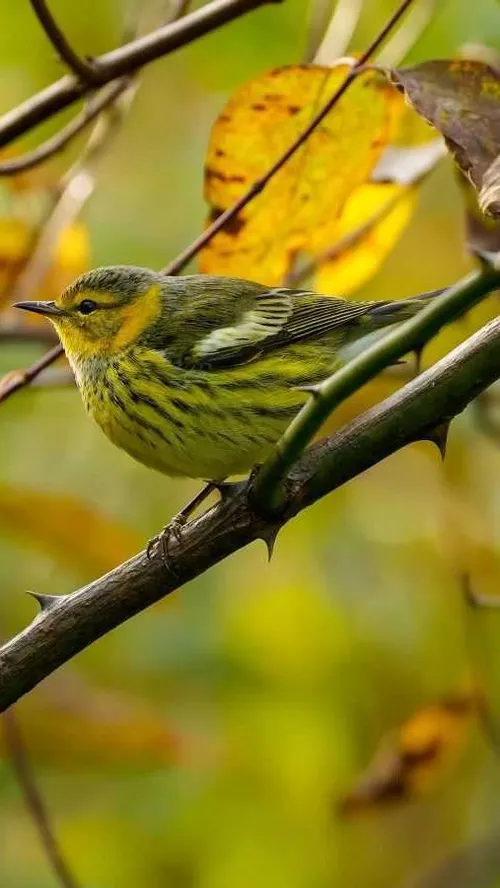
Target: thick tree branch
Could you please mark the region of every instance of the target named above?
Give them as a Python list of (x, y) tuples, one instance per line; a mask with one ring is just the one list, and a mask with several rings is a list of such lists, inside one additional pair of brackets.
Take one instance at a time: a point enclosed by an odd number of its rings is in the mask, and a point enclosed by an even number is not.
[(93, 86), (71, 75), (63, 77), (0, 118), (0, 147), (5, 146), (18, 137), (68, 107), (97, 86), (103, 86), (116, 78), (131, 74), (147, 64), (180, 48), (248, 12), (269, 2), (282, 2), (282, 0), (215, 0), (173, 23), (169, 23), (144, 36), (122, 46), (95, 59), (93, 63)]
[(144, 551), (106, 575), (67, 597), (39, 596), (42, 612), (31, 625), (0, 649), (0, 710), (4, 710), (65, 662), (111, 630), (255, 539), (263, 539), (269, 544), (283, 525), (303, 509), (407, 444), (420, 439), (432, 438), (433, 428), (461, 412), (468, 403), (500, 376), (500, 319), (496, 319), (398, 392), (333, 435), (310, 448), (294, 466), (287, 479), (288, 498), (279, 515), (267, 520), (250, 506), (247, 487), (242, 485), (236, 494), (185, 527), (180, 544), (173, 544), (169, 564), (164, 565), (160, 551), (149, 560)]

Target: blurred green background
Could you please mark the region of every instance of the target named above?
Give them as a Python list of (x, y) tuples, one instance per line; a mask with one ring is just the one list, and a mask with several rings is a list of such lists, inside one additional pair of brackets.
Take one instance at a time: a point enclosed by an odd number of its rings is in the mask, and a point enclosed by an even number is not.
[[(481, 434), (471, 410), (453, 423), (446, 462), (429, 443), (405, 449), (301, 515), (281, 533), (270, 565), (262, 543), (253, 545), (106, 637), (50, 678), (17, 707), (29, 751), (67, 858), (85, 888), (278, 888), (387, 888), (401, 885), (456, 850), (500, 829), (498, 757), (480, 725), (472, 725), (461, 757), (423, 793), (349, 818), (339, 816), (339, 802), (368, 764), (381, 738), (422, 706), (462, 688), (473, 672), (484, 685), (491, 724), (496, 725), (500, 683), (497, 615), (467, 612), (460, 593), (459, 572), (469, 570), (482, 592), (495, 592), (500, 544), (499, 446)], [(24, 628), (35, 610), (24, 589), (61, 595), (95, 577), (141, 547), (197, 489), (198, 484), (159, 477), (114, 448), (86, 418), (77, 391), (69, 387), (27, 389), (0, 407), (0, 629), (5, 638)], [(127, 121), (99, 166), (97, 187), (82, 215), (91, 243), (91, 263), (163, 266), (202, 229), (205, 211), (202, 195), (203, 162), (211, 123), (229, 95), (243, 82), (271, 67), (303, 59), (312, 5), (303, 0), (288, 0), (259, 10), (148, 68)], [(362, 294), (372, 298), (403, 296), (452, 282), (471, 265), (464, 248), (461, 200), (450, 166), (444, 164), (423, 187), (416, 216), (388, 261)], [(9, 1), (0, 8), (0, 107), (4, 112), (63, 73), (28, 4)], [(0, 762), (0, 885), (4, 888), (55, 888), (55, 884), (4, 753)], [(500, 49), (500, 8), (496, 0), (439, 0), (432, 22), (407, 59), (449, 58), (462, 45), (481, 43)], [(79, 51), (96, 55), (117, 44), (126, 9), (120, 0), (51, 0), (50, 7)], [(352, 46), (361, 51), (395, 5), (394, 0), (367, 0)], [(0, 344), (0, 371), (23, 365), (43, 351), (39, 345)], [(14, 198), (4, 187), (1, 213), (27, 216), (31, 207), (29, 191)], [(341, 411), (344, 419), (384, 392), (375, 386)], [(490, 869), (466, 884), (500, 886), (500, 873)], [(61, 117), (22, 140), (27, 148), (60, 125)], [(74, 147), (49, 169), (62, 171), (78, 149)], [(162, 11), (160, 3), (146, 9), (152, 23)]]

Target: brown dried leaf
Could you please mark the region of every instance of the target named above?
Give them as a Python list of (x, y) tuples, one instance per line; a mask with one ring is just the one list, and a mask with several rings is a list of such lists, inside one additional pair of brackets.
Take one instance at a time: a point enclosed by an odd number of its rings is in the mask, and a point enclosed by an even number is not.
[(495, 253), (500, 252), (500, 219), (493, 218), (482, 211), (478, 202), (478, 197), (475, 190), (468, 179), (458, 170), (459, 184), (464, 202), (465, 216), (465, 240), (467, 249), (474, 254)]
[(391, 74), (392, 80), (403, 89), (407, 98), (413, 107), (444, 136), (448, 147), (459, 167), (469, 178), (478, 192), (481, 210), (495, 216), (500, 215), (500, 89), (500, 72), (480, 61), (462, 60), (426, 62), (412, 68), (393, 70)]

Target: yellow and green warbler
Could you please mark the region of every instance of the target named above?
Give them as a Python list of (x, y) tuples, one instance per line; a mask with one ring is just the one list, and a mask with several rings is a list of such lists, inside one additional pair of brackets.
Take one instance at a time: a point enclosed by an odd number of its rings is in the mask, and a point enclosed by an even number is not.
[(263, 460), (308, 396), (300, 388), (320, 382), (336, 368), (342, 348), (373, 331), (395, 324), (417, 313), (423, 305), (422, 298), (393, 302), (353, 302), (304, 290), (272, 288), (245, 280), (197, 275), (173, 277), (138, 267), (117, 266), (98, 268), (82, 275), (53, 302), (21, 302), (16, 307), (46, 315), (56, 328), (76, 377), (86, 408), (111, 441), (144, 464), (167, 474), (218, 480), (244, 472)]

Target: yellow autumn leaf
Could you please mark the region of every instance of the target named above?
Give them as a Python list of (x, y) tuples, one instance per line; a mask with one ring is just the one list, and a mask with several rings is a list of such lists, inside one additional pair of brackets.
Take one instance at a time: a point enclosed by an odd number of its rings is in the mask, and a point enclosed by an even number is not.
[[(346, 201), (355, 188), (366, 182), (378, 158), (394, 132), (395, 121), (403, 107), (401, 97), (378, 73), (370, 71), (360, 75), (349, 91), (287, 164), (273, 178), (261, 194), (240, 212), (236, 218), (205, 247), (200, 256), (201, 272), (241, 276), (271, 284), (282, 283), (297, 252), (319, 253), (331, 245), (337, 219)], [(344, 79), (348, 70), (345, 66), (330, 68), (312, 65), (277, 68), (247, 84), (232, 97), (213, 127), (206, 161), (205, 196), (211, 208), (211, 221), (233, 204), (289, 147)]]
[(416, 209), (418, 197), (418, 186), (446, 152), (443, 143), (435, 138), (435, 131), (421, 119), (411, 107), (406, 106), (398, 118), (393, 140), (382, 156), (372, 174), (372, 181), (362, 185), (350, 195), (336, 224), (330, 247), (314, 265), (313, 286), (319, 291), (350, 295), (373, 278), (395, 247)]
[(27, 252), (30, 234), (28, 226), (21, 219), (13, 218), (0, 218), (0, 302), (21, 268)]
[(71, 566), (89, 572), (102, 573), (131, 556), (141, 543), (135, 533), (115, 520), (100, 513), (96, 509), (75, 500), (68, 496), (48, 493), (30, 489), (0, 484), (0, 527), (3, 533), (39, 550), (47, 553)]
[(341, 803), (342, 812), (350, 815), (398, 801), (408, 801), (432, 789), (457, 761), (468, 737), (468, 730), (480, 707), (480, 701), (476, 692), (471, 690), (456, 694), (417, 711), (390, 737), (383, 740), (371, 764)]
[(408, 186), (392, 183), (368, 183), (359, 187), (347, 201), (335, 231), (335, 246), (325, 254), (324, 260), (318, 263), (314, 279), (314, 288), (320, 292), (338, 293), (344, 296), (358, 289), (372, 278), (392, 251), (411, 218), (417, 199), (417, 192)]

